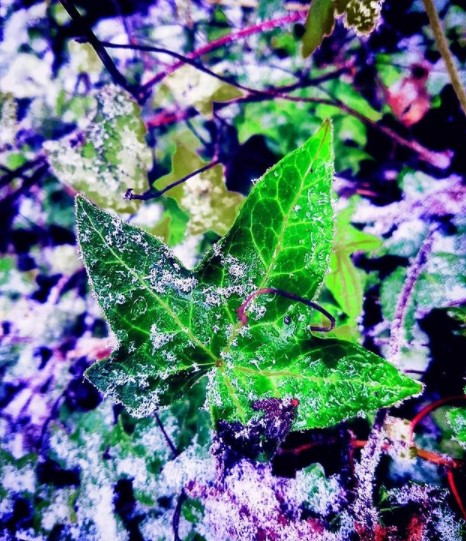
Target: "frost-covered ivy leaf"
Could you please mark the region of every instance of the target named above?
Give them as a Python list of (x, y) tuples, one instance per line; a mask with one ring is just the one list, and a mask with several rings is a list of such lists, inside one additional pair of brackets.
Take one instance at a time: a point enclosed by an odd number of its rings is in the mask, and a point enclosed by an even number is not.
[[(238, 193), (228, 191), (225, 184), (223, 166), (219, 164), (179, 185), (167, 192), (168, 197), (175, 199), (181, 209), (185, 210), (189, 215), (189, 221), (187, 227), (187, 232), (192, 235), (201, 234), (209, 231), (213, 231), (220, 235), (224, 235), (231, 226), (237, 214), (239, 207), (244, 197)], [(172, 172), (157, 180), (155, 186), (160, 190), (179, 179), (208, 164), (194, 150), (200, 146), (199, 140), (190, 132), (185, 132), (177, 137), (176, 150), (172, 159)]]
[(462, 407), (460, 408), (453, 408), (446, 413), (448, 422), (452, 429), (454, 434), (454, 439), (466, 450), (466, 407)]
[(147, 181), (147, 171), (151, 165), (151, 153), (145, 142), (146, 129), (141, 117), (139, 105), (125, 91), (111, 84), (103, 88), (97, 95), (97, 112), (85, 132), (79, 132), (58, 141), (49, 141), (43, 145), (49, 162), (57, 178), (77, 191), (83, 193), (94, 202), (104, 208), (110, 208), (120, 212), (134, 212), (138, 206), (138, 201), (125, 200), (123, 196), (128, 188), (133, 188), (136, 193), (144, 191)]
[(330, 261), (330, 272), (326, 277), (325, 283), (344, 312), (351, 318), (357, 318), (362, 310), (364, 287), (364, 272), (355, 267), (351, 259), (352, 254), (359, 251), (370, 251), (378, 248), (382, 244), (381, 240), (374, 236), (363, 232), (353, 227), (350, 222), (353, 211), (351, 206), (339, 213), (336, 219), (336, 232), (333, 250)]
[(312, 299), (317, 292), (327, 269), (332, 240), (333, 221), (330, 189), (333, 162), (330, 123), (325, 124), (303, 147), (290, 154), (268, 171), (252, 190), (230, 231), (217, 243), (193, 272), (186, 271), (163, 243), (146, 233), (97, 208), (80, 196), (77, 200), (77, 225), (83, 258), (96, 294), (116, 338), (117, 347), (112, 357), (94, 364), (86, 375), (103, 391), (124, 403), (133, 415), (143, 416), (183, 395), (204, 375), (209, 374), (208, 393), (214, 416), (246, 422), (258, 414), (252, 403), (261, 398), (299, 399), (302, 404), (296, 422), (299, 427), (325, 426), (357, 413), (372, 411), (419, 391), (419, 385), (397, 372), (393, 366), (356, 345), (336, 340), (310, 339), (307, 325), (310, 316), (300, 304), (276, 295), (257, 296), (248, 308), (249, 322), (244, 327), (236, 312), (250, 293), (265, 288), (280, 289)]
[(149, 414), (160, 405), (167, 405), (177, 398), (216, 362), (216, 357), (208, 347), (210, 329), (199, 321), (194, 322), (195, 304), (202, 304), (202, 292), (196, 289), (197, 279), (177, 261), (166, 246), (155, 237), (139, 229), (121, 222), (118, 218), (98, 209), (82, 197), (77, 197), (77, 225), (81, 250), (95, 293), (116, 338), (118, 345), (112, 357), (94, 364), (88, 371), (88, 378), (101, 390), (123, 402), (134, 415), (141, 416)]
[(383, 0), (335, 0), (335, 6), (337, 14), (345, 14), (344, 23), (346, 27), (354, 29), (358, 35), (362, 35), (370, 33), (375, 28), (379, 21)]
[(333, 30), (335, 22), (335, 8), (332, 0), (313, 0), (311, 4), (305, 24), (305, 32), (302, 38), (303, 45), (302, 50), (303, 57), (306, 57), (313, 53), (316, 48), (321, 44), (324, 37), (330, 35)]

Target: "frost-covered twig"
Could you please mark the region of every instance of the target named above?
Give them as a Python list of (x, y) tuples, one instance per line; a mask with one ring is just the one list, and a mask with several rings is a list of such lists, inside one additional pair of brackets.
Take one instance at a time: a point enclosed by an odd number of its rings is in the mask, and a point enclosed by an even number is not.
[(180, 494), (178, 498), (172, 521), (174, 536), (174, 541), (182, 541), (179, 535), (179, 521), (180, 523), (182, 505), (187, 498), (185, 491), (183, 490)]
[(415, 259), (408, 269), (407, 276), (400, 294), (395, 311), (395, 315), (390, 327), (389, 360), (396, 365), (398, 362), (402, 343), (403, 327), (409, 302), (417, 280), (421, 272), (425, 265), (428, 256), (432, 249), (433, 239), (438, 226), (433, 226), (430, 230), (419, 251)]

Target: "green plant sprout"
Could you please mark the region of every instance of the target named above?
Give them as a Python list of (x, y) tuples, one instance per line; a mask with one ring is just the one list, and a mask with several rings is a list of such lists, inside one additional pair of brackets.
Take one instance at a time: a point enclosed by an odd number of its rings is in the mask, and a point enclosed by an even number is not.
[[(217, 242), (193, 271), (187, 271), (160, 240), (98, 208), (80, 195), (76, 201), (78, 236), (83, 259), (95, 293), (116, 339), (116, 347), (112, 356), (91, 366), (85, 374), (102, 392), (125, 405), (135, 417), (145, 417), (179, 398), (207, 377), (207, 401), (214, 420), (248, 423), (258, 417), (257, 402), (272, 398), (297, 405), (293, 425), (294, 429), (326, 427), (357, 415), (366, 415), (420, 392), (422, 386), (400, 372), (390, 363), (356, 344), (332, 338), (321, 338), (311, 334), (313, 316), (306, 303), (296, 302), (296, 297), (312, 300), (321, 286), (328, 268), (333, 236), (333, 218), (331, 184), (333, 172), (332, 125), (327, 120), (313, 137), (265, 173), (245, 200), (231, 229)], [(267, 289), (271, 295), (257, 295)], [(237, 317), (242, 306), (242, 317)]]

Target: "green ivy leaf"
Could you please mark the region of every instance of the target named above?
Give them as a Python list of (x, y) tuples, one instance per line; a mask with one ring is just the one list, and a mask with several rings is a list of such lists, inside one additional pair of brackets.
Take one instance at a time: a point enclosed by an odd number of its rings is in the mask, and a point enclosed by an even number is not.
[(307, 329), (312, 315), (306, 306), (278, 295), (257, 295), (247, 308), (249, 320), (245, 326), (239, 321), (237, 310), (249, 295), (263, 288), (279, 289), (311, 299), (316, 295), (327, 270), (332, 241), (333, 222), (330, 187), (333, 170), (331, 127), (327, 121), (312, 138), (268, 171), (252, 190), (230, 231), (217, 243), (193, 272), (186, 270), (161, 241), (95, 207), (82, 197), (77, 197), (77, 226), (82, 255), (98, 300), (116, 337), (116, 348), (112, 357), (96, 363), (87, 371), (87, 377), (100, 389), (125, 405), (133, 415), (144, 416), (180, 397), (207, 376), (207, 393), (214, 418), (247, 422), (257, 414), (253, 402), (263, 398), (297, 399), (301, 402), (295, 424), (299, 428), (325, 426), (393, 403), (420, 390), (419, 384), (399, 373), (393, 366), (357, 345), (333, 339), (312, 338)]
[(333, 30), (335, 22), (335, 9), (333, 4), (333, 0), (313, 0), (311, 4), (305, 24), (305, 32), (302, 38), (302, 53), (303, 57), (307, 57), (314, 52), (316, 48), (320, 46), (325, 36), (329, 36)]
[(364, 285), (364, 272), (355, 267), (351, 259), (352, 254), (359, 251), (371, 251), (381, 246), (381, 239), (358, 230), (349, 223), (354, 209), (349, 207), (339, 213), (336, 219), (336, 232), (334, 246), (330, 261), (330, 272), (326, 277), (326, 285), (343, 311), (351, 318), (356, 318), (361, 314), (363, 301)]
[(53, 171), (59, 180), (84, 194), (101, 207), (127, 213), (135, 212), (141, 202), (126, 200), (123, 197), (128, 188), (132, 188), (137, 193), (145, 190), (147, 182), (147, 171), (151, 165), (151, 153), (145, 142), (146, 129), (141, 117), (139, 105), (125, 91), (112, 85), (103, 88), (97, 96), (97, 111), (89, 127), (83, 132), (77, 133), (58, 141), (48, 141), (43, 146)]

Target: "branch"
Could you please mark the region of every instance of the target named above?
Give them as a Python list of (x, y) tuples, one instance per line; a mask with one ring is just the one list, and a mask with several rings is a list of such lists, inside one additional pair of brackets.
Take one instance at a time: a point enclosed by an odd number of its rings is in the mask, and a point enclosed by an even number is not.
[[(261, 33), (305, 19), (307, 13), (301, 12), (296, 12), (277, 19), (268, 20), (232, 33), (213, 41), (188, 54), (187, 57), (191, 60), (198, 58), (214, 50), (230, 44), (254, 34)], [(145, 92), (163, 80), (167, 76), (183, 66), (185, 62), (184, 60), (175, 63), (156, 75), (142, 86), (142, 91)]]
[(449, 48), (446, 37), (443, 31), (441, 23), (433, 1), (431, 0), (423, 0), (425, 7), (438, 49), (443, 59), (454, 90), (457, 96), (464, 114), (466, 115), (466, 92), (463, 86), (452, 54)]
[(158, 198), (168, 191), (177, 186), (185, 182), (191, 178), (208, 170), (221, 163), (217, 158), (206, 165), (200, 168), (180, 179), (170, 184), (160, 191), (151, 189), (146, 192), (142, 194), (133, 194), (130, 187), (125, 194), (124, 198), (130, 200), (143, 200), (145, 201)]
[(72, 1), (68, 0), (60, 0), (60, 2), (72, 20), (76, 25), (89, 44), (92, 46), (107, 70), (115, 84), (126, 90), (139, 101), (141, 98), (140, 89), (131, 85), (120, 71), (119, 71), (114, 62), (90, 27), (86, 22), (85, 18), (81, 15), (74, 5)]
[(408, 306), (410, 300), (417, 280), (425, 265), (428, 256), (432, 250), (433, 238), (437, 227), (432, 227), (421, 247), (415, 259), (407, 271), (407, 276), (400, 294), (395, 311), (395, 315), (390, 327), (389, 360), (396, 365), (398, 363), (402, 340), (402, 332)]
[(183, 55), (177, 52), (165, 48), (141, 44), (117, 44), (101, 40), (100, 44), (107, 48), (136, 50), (168, 55), (179, 60), (181, 64), (186, 64), (221, 81), (252, 94), (263, 95), (267, 96), (271, 93), (289, 92), (301, 88), (305, 88), (309, 86), (314, 86), (337, 77), (350, 70), (350, 66), (346, 65), (333, 71), (314, 78), (307, 77), (301, 78), (298, 82), (280, 87), (271, 87), (264, 89), (257, 89), (243, 85), (237, 81), (234, 77), (221, 75), (215, 72), (200, 62), (191, 58), (190, 55)]
[(5, 174), (0, 177), (0, 189), (6, 186), (16, 178), (25, 178), (25, 173), (30, 170), (40, 165), (47, 164), (44, 155), (40, 155), (32, 160), (28, 161), (19, 167), (13, 170), (7, 170)]

